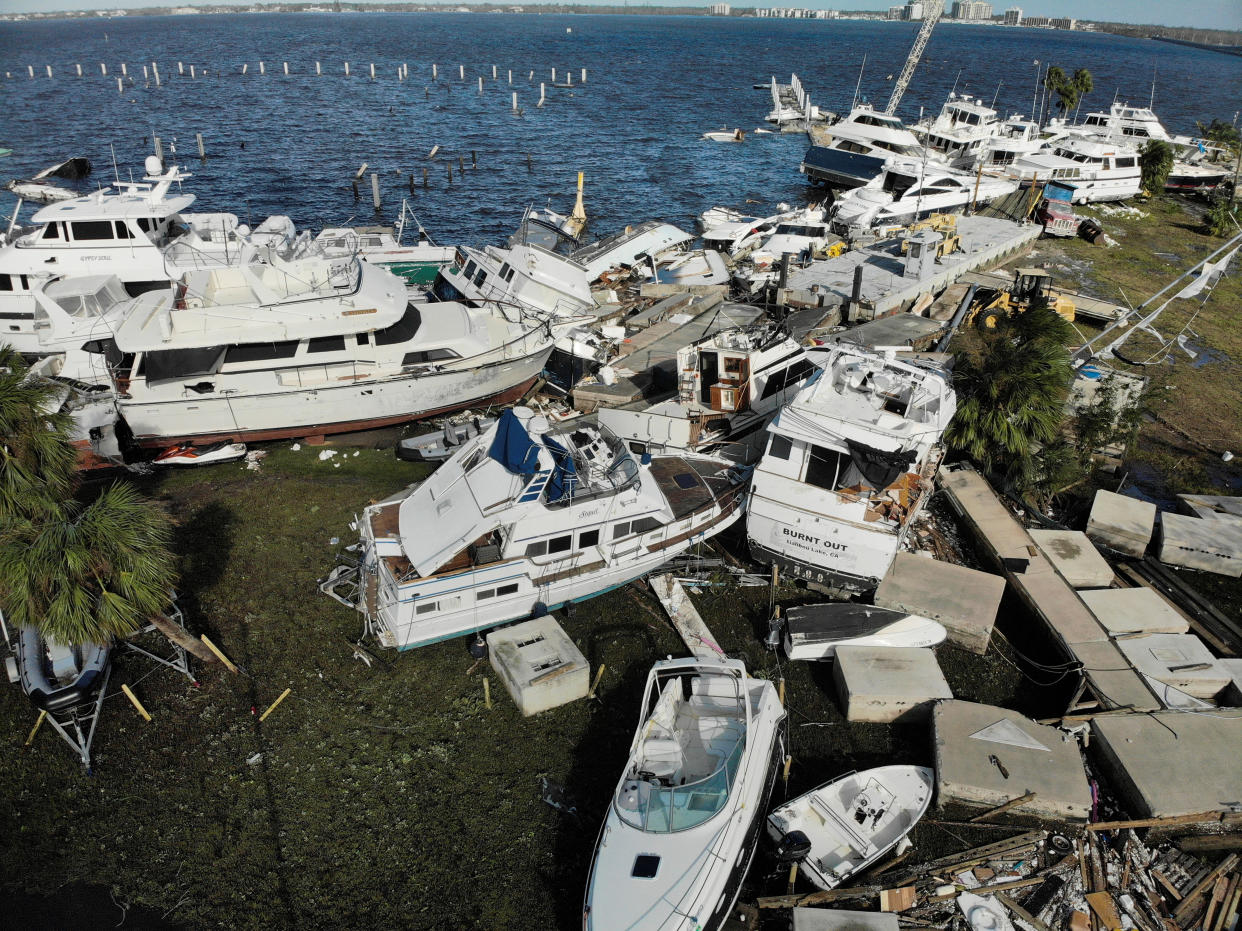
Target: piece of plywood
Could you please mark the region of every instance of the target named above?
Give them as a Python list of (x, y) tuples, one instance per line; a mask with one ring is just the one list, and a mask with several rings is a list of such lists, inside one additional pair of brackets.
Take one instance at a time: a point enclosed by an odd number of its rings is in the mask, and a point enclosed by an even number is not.
[(880, 910), (886, 912), (902, 912), (914, 906), (916, 899), (916, 889), (914, 885), (897, 888), (880, 890)]
[(1098, 920), (1102, 928), (1111, 931), (1122, 928), (1122, 922), (1115, 901), (1110, 893), (1103, 891), (1086, 894), (1085, 899)]

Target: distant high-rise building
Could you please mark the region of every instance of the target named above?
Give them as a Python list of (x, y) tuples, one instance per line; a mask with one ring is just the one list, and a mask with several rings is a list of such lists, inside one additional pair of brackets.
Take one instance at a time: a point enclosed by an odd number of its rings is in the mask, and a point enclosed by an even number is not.
[(1062, 17), (1058, 18), (1054, 18), (1050, 21), (1053, 28), (1071, 30), (1076, 29), (1077, 21), (1075, 18)]
[(891, 6), (888, 11), (888, 20), (901, 20), (905, 19), (905, 6)]
[(980, 0), (956, 0), (951, 9), (952, 18), (960, 20), (987, 20), (991, 19), (993, 12), (991, 3)]
[(904, 13), (904, 19), (914, 21), (921, 21), (924, 17), (924, 3), (919, 0), (908, 0), (905, 6)]
[(1022, 25), (1023, 19), (1023, 9), (1015, 7), (1006, 10), (1004, 14), (1004, 24), (1011, 26), (1018, 26)]
[(709, 14), (715, 16), (730, 16), (731, 6), (727, 3), (714, 3), (709, 6)]

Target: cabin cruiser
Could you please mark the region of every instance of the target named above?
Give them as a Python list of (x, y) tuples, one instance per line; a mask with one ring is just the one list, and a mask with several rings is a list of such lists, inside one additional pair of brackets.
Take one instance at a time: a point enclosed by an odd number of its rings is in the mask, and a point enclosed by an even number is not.
[(639, 723), (626, 764), (599, 835), (587, 885), (583, 916), (585, 931), (644, 929), (659, 931), (719, 931), (729, 917), (754, 855), (767, 804), (786, 748), (787, 716), (772, 682), (750, 677), (740, 659), (687, 658), (658, 661), (648, 675)]
[(449, 302), (411, 303), (404, 281), (386, 271), (358, 260), (313, 258), (287, 263), (241, 265), (189, 272), (174, 289), (140, 295), (116, 330), (112, 351), (120, 356), (112, 371), (120, 412), (139, 446), (302, 437), (374, 428), (518, 398), (530, 387), (552, 350), (552, 338), (544, 319), (511, 309)]
[(734, 280), (743, 290), (753, 294), (778, 280), (780, 264), (788, 255), (790, 260), (805, 264), (815, 255), (841, 239), (832, 232), (826, 211), (822, 208), (808, 208), (805, 216), (784, 221), (778, 224), (770, 236), (746, 256), (746, 261), (734, 272)]
[[(824, 222), (826, 212), (822, 206), (814, 204), (801, 208), (789, 209), (782, 204), (786, 208), (774, 215), (765, 218), (743, 217), (704, 230), (702, 237), (705, 247), (736, 257), (757, 249), (768, 249), (774, 237), (783, 237), (775, 241), (778, 248), (785, 237), (800, 236), (814, 238), (818, 231), (809, 228)], [(798, 251), (805, 247), (805, 243), (799, 243)]]
[(386, 269), (415, 287), (428, 286), (434, 281), (439, 271), (452, 263), (458, 251), (454, 247), (436, 245), (420, 231), (419, 241), (412, 245), (402, 245), (400, 232), (395, 233), (387, 227), (363, 227), (326, 228), (314, 238), (313, 247), (317, 254), (330, 258), (338, 258), (356, 255), (363, 260)]
[(877, 227), (904, 225), (936, 213), (961, 212), (973, 205), (983, 205), (1017, 190), (1018, 184), (1013, 180), (983, 176), (947, 168), (940, 165), (893, 159), (878, 177), (838, 199), (832, 209), (832, 227), (838, 234), (855, 237)]
[(51, 204), (33, 213), (33, 228), (11, 229), (0, 245), (0, 338), (24, 354), (38, 354), (38, 339), (34, 330), (34, 290), (49, 277), (106, 274), (116, 275), (132, 296), (152, 288), (165, 288), (185, 270), (266, 260), (272, 255), (289, 258), (306, 245), (294, 237), (288, 218), (273, 218), (260, 225), (262, 237), (252, 241), (251, 232), (232, 214), (187, 214), (195, 196), (171, 191), (191, 175), (173, 167), (165, 171), (156, 156), (147, 159), (145, 183), (116, 182), (111, 188)]
[(627, 226), (620, 232), (580, 247), (571, 253), (571, 258), (585, 269), (588, 283), (595, 283), (601, 276), (615, 269), (628, 269), (638, 264), (660, 259), (675, 252), (685, 250), (695, 237), (669, 224), (654, 220), (634, 226)]
[(1137, 151), (1129, 147), (1082, 137), (1067, 137), (1052, 144), (1052, 148), (1015, 159), (1005, 172), (1006, 177), (1019, 181), (1022, 185), (1052, 181), (1066, 182), (1074, 187), (1073, 203), (1085, 203), (1126, 200), (1141, 191), (1141, 168)]
[(813, 145), (804, 156), (800, 170), (812, 182), (834, 188), (852, 188), (866, 183), (880, 173), (886, 161), (894, 155), (920, 159), (926, 151), (917, 138), (897, 117), (876, 111), (870, 105), (862, 104), (853, 108), (849, 114), (828, 128), (830, 139), (825, 145)]
[(721, 532), (741, 516), (745, 478), (725, 460), (687, 455), (636, 458), (608, 428), (585, 419), (572, 419), (553, 426), (526, 408), (506, 410), (492, 428), (463, 442), (429, 479), (363, 511), (356, 522), (361, 536), (361, 565), (351, 570), (339, 566), (321, 588), (365, 614), (367, 630), (386, 646), (409, 649), (536, 615), (600, 594), (644, 575), (696, 544)]
[(973, 169), (988, 146), (989, 141), (1003, 130), (996, 110), (982, 104), (980, 100), (958, 96), (951, 92), (947, 101), (935, 118), (919, 124), (914, 130), (932, 155), (941, 157), (952, 168)]
[(1065, 135), (1062, 122), (1056, 119), (1051, 120), (1046, 127), (1042, 127), (1034, 120), (1015, 114), (1000, 123), (996, 133), (987, 138), (979, 157), (984, 173), (1000, 174), (1018, 158), (1041, 151)]
[(740, 462), (754, 462), (766, 441), (761, 428), (800, 387), (827, 353), (806, 350), (779, 326), (767, 324), (719, 330), (677, 351), (678, 392), (672, 398), (643, 409), (603, 408), (598, 412), (599, 421), (629, 443), (632, 450), (640, 453), (709, 452)]
[(752, 553), (761, 561), (776, 564), (794, 576), (833, 588), (869, 591), (887, 572), (931, 490), (931, 482), (943, 452), (940, 441), (957, 407), (948, 373), (928, 362), (897, 360), (895, 350), (876, 351), (839, 342), (828, 349), (828, 359), (770, 422), (768, 447), (755, 469), (746, 530)]

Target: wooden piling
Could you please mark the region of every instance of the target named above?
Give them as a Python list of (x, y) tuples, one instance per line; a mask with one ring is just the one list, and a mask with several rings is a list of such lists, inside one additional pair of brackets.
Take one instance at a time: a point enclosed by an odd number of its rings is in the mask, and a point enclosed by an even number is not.
[(606, 667), (606, 664), (601, 664), (598, 670), (594, 680), (587, 694), (588, 699), (593, 699), (600, 683)]
[(379, 183), (378, 173), (372, 173), (371, 177), (372, 185), (373, 200), (376, 211), (379, 211), (381, 206), (381, 201)]
[(208, 648), (223, 664), (230, 672), (237, 673), (239, 668), (205, 635), (201, 635), (200, 639)]
[(492, 76), (493, 80), (497, 79), (498, 74), (498, 70), (496, 65), (492, 65)]
[(352, 191), (353, 195), (353, 199), (356, 204), (360, 199), (360, 195), (358, 182), (356, 179), (351, 181)]
[[(144, 82), (149, 81), (149, 75), (148, 68), (145, 64), (142, 67)], [(49, 69), (49, 78), (50, 76), (50, 67)]]
[(464, 156), (458, 156), (459, 174), (464, 176), (465, 169), (464, 168)]
[(196, 69), (194, 65), (191, 65), (190, 70), (190, 75), (192, 80), (196, 78)]
[(346, 77), (350, 76), (350, 66), (349, 62), (344, 62), (344, 71)]
[(447, 180), (451, 185), (453, 178), (452, 166), (451, 162), (446, 162), (447, 174)]
[(533, 166), (532, 157), (530, 153), (527, 153), (526, 160), (527, 158), (527, 163), (528, 171), (533, 171)]
[(517, 93), (513, 91), (511, 95), (512, 99), (512, 109), (515, 114), (518, 110)]
[(259, 71), (261, 75), (265, 74), (265, 62), (261, 61), (259, 63)]
[(124, 89), (122, 80), (119, 76), (116, 79), (118, 89), (118, 93), (123, 93)]
[(472, 162), (472, 168), (477, 168), (477, 150), (471, 150)]
[(478, 92), (481, 94), (483, 91), (483, 84), (484, 80), (481, 75), (478, 79)]
[(289, 73), (289, 69), (288, 62), (286, 61), (282, 63), (283, 65), (283, 74), (287, 76)]
[(492, 707), (492, 702), (490, 694), (490, 683), (489, 678), (485, 676), (483, 679), (483, 683), (484, 699), (486, 708), (490, 710)]
[(540, 85), (540, 97), (537, 106), (541, 108), (544, 104), (546, 96), (546, 87), (545, 83), (541, 82)]
[(291, 688), (286, 688), (268, 708), (263, 712), (258, 721), (262, 723), (285, 699), (291, 692)]
[(534, 72), (533, 70), (529, 72), (528, 77), (528, 81), (529, 81), (533, 80)]
[(75, 64), (76, 71), (77, 77), (82, 77), (83, 72), (82, 71), (82, 67), (80, 63)]
[(107, 77), (107, 67), (106, 63), (101, 62), (100, 65), (101, 71), (101, 75)]
[(412, 171), (409, 176), (409, 192), (412, 196), (415, 192), (415, 177)]
[(45, 710), (41, 710), (35, 724), (29, 733), (24, 745), (28, 747), (31, 745), (37, 733), (49, 713)]
[(151, 65), (153, 75), (156, 87), (161, 87), (161, 80), (157, 64), (156, 62), (152, 62)]
[(433, 63), (432, 66), (432, 75), (433, 81), (438, 79), (438, 66)]
[(128, 684), (122, 684), (121, 689), (127, 698), (142, 717), (148, 722), (152, 721), (151, 715), (132, 691)]
[(580, 77), (580, 83), (584, 84), (587, 83), (587, 69), (582, 67)]
[(200, 159), (205, 161), (206, 157), (202, 133), (196, 133), (196, 140)]
[(127, 67), (127, 63), (122, 62), (121, 65), (121, 72), (122, 76), (128, 76)]
[(425, 166), (422, 171), (423, 173), (423, 185), (424, 189), (429, 188), (429, 169)]
[(464, 81), (464, 65), (459, 65), (459, 79)]
[(317, 60), (315, 64), (316, 72), (316, 76), (321, 75), (322, 71), (321, 70), (321, 62)]
[(178, 71), (179, 75), (184, 75), (184, 64), (181, 60), (178, 63)]
[(28, 73), (30, 78), (33, 79), (34, 75), (34, 71), (33, 66), (28, 65)]
[(248, 71), (248, 63), (247, 63), (243, 65), (242, 73), (243, 75), (247, 73)]
[(370, 64), (370, 76), (371, 80), (375, 80), (376, 75), (375, 72), (375, 65), (372, 61)]
[(551, 80), (554, 85), (556, 81), (556, 68), (551, 68)]
[(428, 155), (428, 159), (433, 159), (436, 155), (440, 149), (440, 145), (437, 144), (431, 149)]
[(510, 68), (508, 71), (508, 82), (511, 86), (513, 82), (512, 71)]

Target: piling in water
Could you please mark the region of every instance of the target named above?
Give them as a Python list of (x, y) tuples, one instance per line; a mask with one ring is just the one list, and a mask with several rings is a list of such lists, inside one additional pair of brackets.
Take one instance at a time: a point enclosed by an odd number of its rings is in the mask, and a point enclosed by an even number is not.
[(127, 69), (127, 63), (121, 63), (121, 72), (122, 76), (128, 76)]
[(107, 77), (107, 67), (106, 63), (101, 62), (100, 65), (101, 71), (101, 75)]
[(196, 140), (200, 159), (204, 161), (206, 160), (203, 138), (202, 133), (196, 133)]
[(480, 94), (483, 92), (483, 83), (484, 79), (481, 75), (478, 79), (478, 90)]
[(283, 73), (288, 76), (289, 73), (289, 68), (287, 60), (286, 62), (283, 62)]
[(375, 72), (375, 64), (372, 62), (370, 65), (370, 76), (371, 80), (375, 80), (376, 75)]
[(265, 73), (265, 62), (261, 61), (259, 63), (259, 71), (261, 75)]
[(118, 93), (123, 93), (123, 83), (122, 78), (118, 77), (116, 78)]
[(472, 160), (472, 168), (477, 168), (477, 150), (471, 150)]
[(580, 82), (584, 85), (587, 81), (587, 69), (582, 67), (581, 71)]
[(179, 75), (184, 75), (184, 66), (183, 62), (179, 61), (178, 64), (178, 71)]
[(422, 171), (423, 175), (423, 185), (424, 189), (429, 188), (429, 170), (427, 167), (423, 167)]
[(494, 80), (497, 79), (498, 72), (497, 70), (497, 66), (493, 64), (492, 69), (492, 77)]
[(373, 200), (376, 211), (380, 211), (381, 203), (378, 173), (372, 173), (371, 177), (372, 185)]
[(436, 64), (432, 64), (432, 73), (433, 81), (438, 78), (438, 67)]
[(511, 95), (512, 99), (512, 109), (515, 114), (518, 110), (517, 93), (513, 91)]
[(316, 71), (316, 75), (321, 75), (321, 61), (316, 61), (315, 65)]
[(347, 78), (350, 74), (350, 66), (349, 62), (344, 62), (344, 71)]
[(80, 63), (75, 65), (77, 77), (82, 77), (82, 67)]
[(464, 65), (459, 65), (459, 79), (464, 81)]
[(195, 79), (196, 75), (196, 70), (195, 66), (191, 65), (190, 69), (190, 73), (191, 79)]

